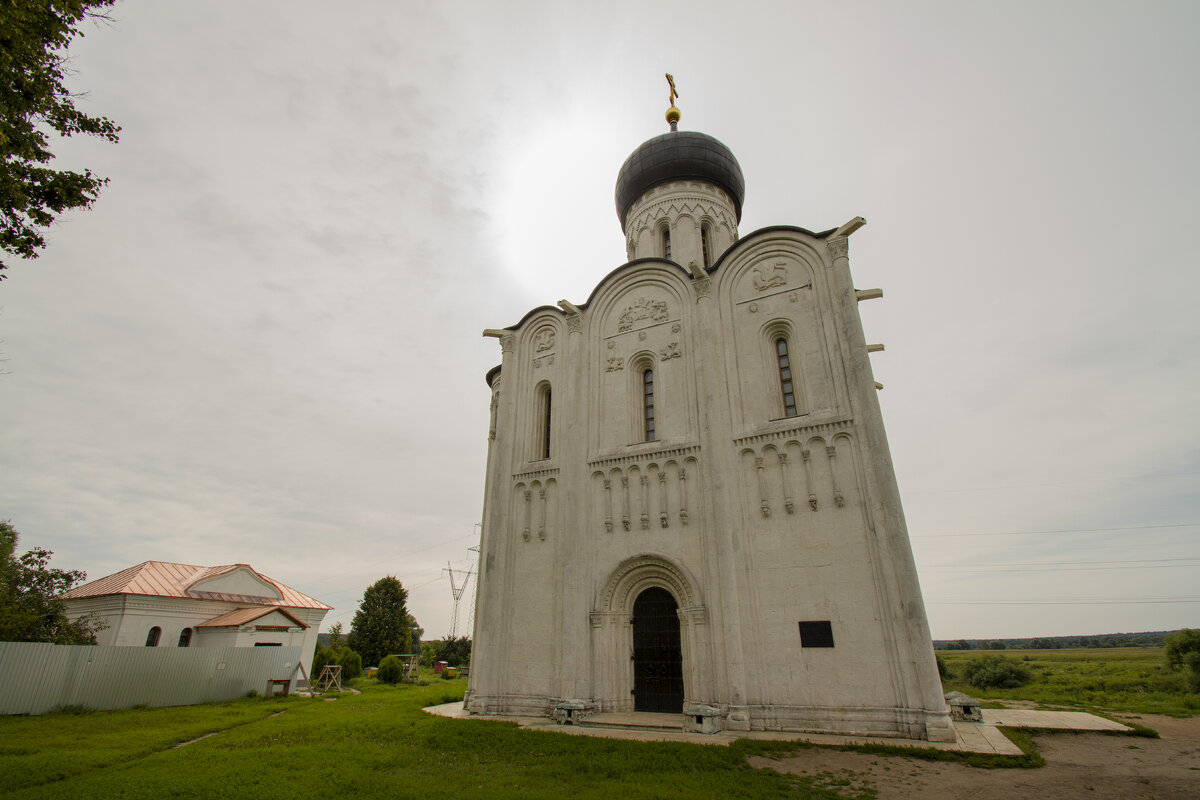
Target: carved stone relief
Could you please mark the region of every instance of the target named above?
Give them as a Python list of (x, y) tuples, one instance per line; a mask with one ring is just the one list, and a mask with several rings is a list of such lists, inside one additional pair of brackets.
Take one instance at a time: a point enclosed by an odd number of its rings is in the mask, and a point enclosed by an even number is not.
[(664, 347), (660, 352), (660, 359), (664, 361), (670, 359), (681, 357), (681, 351), (677, 342), (673, 342)]
[(533, 342), (535, 347), (535, 351), (539, 353), (550, 350), (554, 347), (555, 341), (555, 333), (553, 329), (548, 327), (543, 327), (536, 332), (533, 338)]
[(784, 262), (778, 262), (769, 272), (765, 272), (763, 268), (755, 267), (753, 271), (753, 282), (755, 289), (761, 292), (773, 287), (787, 284), (787, 270)]
[(636, 322), (646, 320), (653, 322), (665, 322), (668, 317), (668, 307), (666, 302), (647, 299), (643, 297), (638, 299), (621, 314), (618, 324), (618, 332), (630, 331)]
[(623, 370), (624, 362), (622, 358), (617, 356), (607, 358), (606, 372), (610, 372)]

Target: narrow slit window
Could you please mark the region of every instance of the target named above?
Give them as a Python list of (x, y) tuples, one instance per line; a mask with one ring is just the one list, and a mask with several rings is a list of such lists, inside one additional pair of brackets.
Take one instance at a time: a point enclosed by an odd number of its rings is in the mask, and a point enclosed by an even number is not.
[(797, 416), (794, 385), (787, 341), (785, 337), (779, 337), (775, 343), (779, 371), (780, 385), (783, 403), (784, 416), (789, 417)]
[(671, 259), (672, 255), (671, 236), (669, 228), (663, 228), (662, 233), (663, 257), (666, 259)]
[(710, 244), (711, 228), (706, 222), (701, 227), (701, 239), (702, 249), (703, 265), (706, 269), (711, 266), (711, 248)]
[(551, 454), (550, 449), (551, 435), (552, 394), (551, 389), (547, 388), (544, 395), (543, 406), (542, 447), (541, 455), (543, 459), (549, 459)]
[(551, 457), (552, 392), (549, 384), (543, 384), (537, 394), (537, 414), (534, 435), (533, 459), (547, 459)]
[(643, 400), (645, 441), (656, 441), (656, 425), (654, 401), (654, 378), (652, 369), (646, 369), (643, 373)]

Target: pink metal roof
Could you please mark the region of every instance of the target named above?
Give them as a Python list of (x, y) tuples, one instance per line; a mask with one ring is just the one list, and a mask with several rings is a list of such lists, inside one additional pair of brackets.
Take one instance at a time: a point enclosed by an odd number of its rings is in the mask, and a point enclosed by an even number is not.
[(277, 612), (285, 616), (301, 628), (308, 628), (309, 626), (297, 619), (283, 608), (277, 607), (265, 607), (241, 608), (225, 613), (201, 623), (196, 627), (235, 627), (256, 620), (264, 616)]
[[(76, 587), (63, 594), (63, 598), (69, 599), (124, 594), (216, 600), (249, 605), (320, 609), (330, 609), (331, 607), (260, 573), (245, 564), (238, 564), (210, 567), (155, 561), (147, 561), (119, 572)], [(239, 568), (246, 568), (263, 580), (277, 588), (282, 596), (282, 600), (268, 597), (190, 590), (191, 586), (199, 581), (229, 572)]]

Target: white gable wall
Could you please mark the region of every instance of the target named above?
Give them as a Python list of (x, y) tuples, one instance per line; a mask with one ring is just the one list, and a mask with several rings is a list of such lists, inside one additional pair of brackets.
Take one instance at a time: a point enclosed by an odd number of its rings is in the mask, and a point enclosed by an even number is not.
[[(306, 671), (310, 669), (319, 626), (328, 610), (287, 608), (290, 613), (310, 627), (286, 632), (264, 632), (253, 629), (260, 625), (283, 625), (296, 626), (281, 613), (274, 612), (239, 628), (206, 629), (196, 627), (201, 623), (247, 605), (232, 602), (130, 595), (111, 595), (102, 597), (67, 600), (68, 616), (73, 619), (93, 611), (98, 612), (100, 619), (109, 623), (109, 627), (96, 635), (100, 646), (145, 646), (149, 630), (157, 625), (161, 630), (158, 647), (177, 647), (181, 632), (188, 627), (194, 629), (190, 646), (253, 646), (259, 642), (277, 642), (285, 646), (301, 646), (303, 664)], [(261, 588), (256, 588), (255, 593), (261, 594)]]
[(191, 591), (198, 591), (266, 597), (281, 601), (283, 596), (277, 587), (261, 578), (250, 569), (246, 567), (239, 567), (229, 572), (195, 582), (187, 588)]

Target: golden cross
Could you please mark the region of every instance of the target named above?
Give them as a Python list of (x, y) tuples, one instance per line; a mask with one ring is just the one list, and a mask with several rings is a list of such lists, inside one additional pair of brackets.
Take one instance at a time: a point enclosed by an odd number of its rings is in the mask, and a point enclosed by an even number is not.
[(679, 96), (674, 83), (673, 76), (667, 72), (666, 77), (670, 87), (669, 100), (669, 105), (674, 106), (674, 100), (678, 98)]

